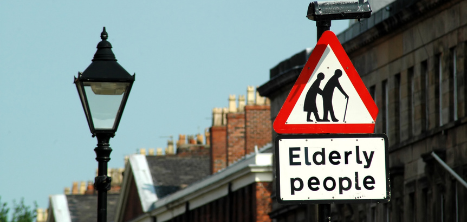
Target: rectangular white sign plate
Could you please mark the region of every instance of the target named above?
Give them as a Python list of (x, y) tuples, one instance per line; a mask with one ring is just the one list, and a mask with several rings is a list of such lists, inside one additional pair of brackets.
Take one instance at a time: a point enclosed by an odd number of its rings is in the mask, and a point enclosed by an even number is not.
[(276, 180), (278, 202), (283, 204), (310, 203), (380, 203), (388, 202), (390, 198), (390, 186), (388, 166), (388, 140), (386, 134), (312, 134), (302, 135), (280, 135), (275, 138)]

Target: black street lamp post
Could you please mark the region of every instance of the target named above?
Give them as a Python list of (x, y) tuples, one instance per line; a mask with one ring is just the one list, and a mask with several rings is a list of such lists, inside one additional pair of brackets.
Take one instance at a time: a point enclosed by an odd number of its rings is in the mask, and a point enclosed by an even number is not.
[(110, 190), (111, 177), (107, 177), (107, 163), (110, 159), (110, 154), (112, 150), (109, 145), (110, 138), (114, 136), (117, 128), (136, 75), (130, 75), (123, 67), (119, 65), (111, 49), (111, 44), (107, 41), (108, 35), (104, 27), (101, 36), (102, 41), (97, 46), (97, 50), (91, 63), (83, 73), (79, 73), (74, 79), (87, 120), (91, 132), (93, 137), (97, 137), (98, 142), (96, 148), (94, 149), (98, 163), (98, 175), (95, 179), (94, 187), (98, 192), (98, 222), (107, 222), (107, 191)]

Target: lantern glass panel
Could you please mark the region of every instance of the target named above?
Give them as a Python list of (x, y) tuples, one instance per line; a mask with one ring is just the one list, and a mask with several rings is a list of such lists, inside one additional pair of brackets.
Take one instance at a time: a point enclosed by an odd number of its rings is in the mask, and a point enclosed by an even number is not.
[(87, 99), (92, 118), (93, 125), (96, 130), (109, 130), (114, 128), (115, 121), (118, 115), (120, 108), (122, 102), (124, 98), (130, 83), (112, 82), (84, 82), (84, 89)]

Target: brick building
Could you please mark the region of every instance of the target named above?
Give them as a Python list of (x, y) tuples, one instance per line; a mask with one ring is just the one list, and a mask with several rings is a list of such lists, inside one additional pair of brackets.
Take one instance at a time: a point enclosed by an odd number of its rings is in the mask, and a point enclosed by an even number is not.
[[(354, 24), (338, 35), (339, 39), (380, 110), (376, 122), (376, 133), (387, 133), (389, 140), (389, 159), (391, 183), (391, 201), (386, 204), (331, 204), (332, 221), (467, 221), (467, 190), (433, 157), (438, 156), (452, 169), (465, 180), (467, 179), (467, 43), (467, 0), (396, 0), (379, 10), (375, 10), (370, 18)], [(280, 63), (270, 71), (270, 80), (257, 89), (262, 95), (271, 99), (271, 119), (274, 120), (309, 55), (311, 50), (307, 49)], [(275, 187), (273, 187), (273, 205), (270, 217), (275, 221), (317, 221), (317, 205), (279, 205), (275, 200)]]
[(168, 145), (165, 155), (148, 156), (139, 154), (130, 156), (123, 182), (122, 193), (118, 202), (115, 221), (204, 221), (270, 221), (269, 213), (271, 208), (271, 192), (272, 170), (270, 104), (268, 100), (256, 93), (254, 87), (248, 87), (246, 96), (239, 96), (238, 101), (235, 95), (229, 95), (229, 106), (225, 108), (213, 108), (213, 124), (206, 133), (206, 144), (196, 143), (194, 137), (188, 137), (188, 144), (184, 135), (180, 135), (176, 151), (172, 155)]

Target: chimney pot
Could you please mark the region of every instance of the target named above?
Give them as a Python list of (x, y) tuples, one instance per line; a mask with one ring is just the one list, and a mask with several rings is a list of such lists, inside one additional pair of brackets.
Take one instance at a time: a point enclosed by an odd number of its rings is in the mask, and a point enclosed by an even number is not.
[(188, 138), (188, 143), (192, 145), (195, 144), (197, 144), (194, 136), (193, 135), (189, 135)]
[(256, 105), (265, 105), (265, 97), (260, 96), (259, 92), (256, 90)]
[(162, 156), (163, 154), (163, 149), (161, 148), (157, 148), (156, 151), (156, 156)]
[(92, 181), (88, 181), (87, 186), (87, 188), (85, 192), (86, 195), (94, 194), (94, 185)]
[(197, 144), (203, 144), (204, 143), (203, 138), (204, 140), (203, 135), (199, 134), (198, 134), (197, 135)]
[(74, 195), (78, 194), (78, 182), (73, 182), (72, 189), (72, 194)]
[(64, 190), (65, 195), (70, 195), (71, 194), (70, 189), (69, 187), (65, 187)]
[(206, 128), (205, 131), (206, 145), (210, 145), (210, 133), (209, 128)]
[(155, 149), (153, 148), (149, 148), (148, 151), (148, 155), (153, 156), (155, 155)]
[(186, 144), (186, 135), (180, 134), (179, 133), (179, 138), (176, 145), (177, 145), (178, 148), (180, 146)]
[(223, 124), (222, 121), (222, 108), (213, 108), (212, 112), (213, 114), (212, 113), (213, 117), (212, 115), (213, 120), (212, 125), (215, 126), (221, 126)]
[(141, 148), (140, 150), (140, 154), (145, 155), (146, 155), (146, 149), (145, 148)]
[(168, 145), (166, 149), (166, 156), (167, 154), (171, 155), (175, 154), (174, 151), (173, 141), (169, 140), (168, 143)]
[(254, 105), (255, 98), (253, 97), (255, 96), (254, 93), (254, 86), (247, 86), (247, 105)]
[(84, 181), (82, 181), (80, 185), (79, 192), (79, 194), (84, 194), (86, 190), (86, 182)]
[(229, 102), (228, 111), (229, 113), (233, 113), (237, 112), (236, 101), (236, 95), (229, 95)]
[(239, 105), (238, 110), (236, 111), (240, 112), (244, 112), (245, 102), (245, 96), (243, 95), (239, 95), (238, 101)]
[(223, 109), (222, 107), (222, 125), (227, 125), (227, 115), (229, 112), (228, 113), (228, 108), (224, 107)]

